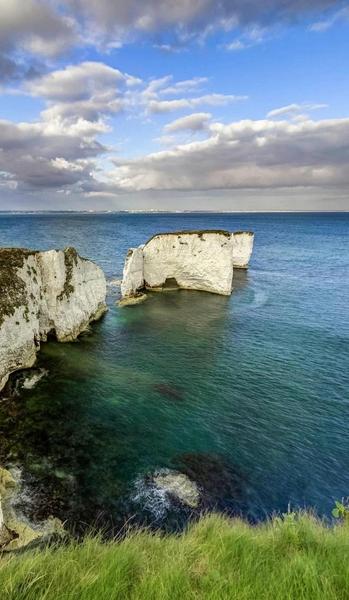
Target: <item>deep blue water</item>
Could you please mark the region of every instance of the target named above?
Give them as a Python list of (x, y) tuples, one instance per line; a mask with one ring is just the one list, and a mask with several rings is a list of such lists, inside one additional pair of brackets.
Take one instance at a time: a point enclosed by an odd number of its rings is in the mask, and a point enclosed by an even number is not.
[[(248, 274), (238, 273), (231, 298), (183, 291), (152, 295), (144, 304), (123, 310), (114, 305), (119, 291), (111, 289), (108, 315), (76, 344), (44, 344), (38, 362), (50, 371), (34, 390), (23, 391), (20, 398), (0, 404), (0, 432), (2, 436), (2, 457), (7, 463), (23, 465), (35, 494), (39, 517), (44, 515), (48, 495), (52, 511), (76, 521), (94, 522), (102, 512), (116, 522), (134, 514), (141, 519), (143, 495), (136, 503), (133, 499), (139, 481), (148, 473), (163, 467), (202, 466), (206, 478), (216, 469), (214, 504), (219, 508), (239, 511), (252, 520), (291, 507), (313, 507), (320, 515), (329, 515), (335, 500), (349, 494), (349, 214), (230, 214), (0, 215), (0, 245), (46, 249), (74, 245), (81, 254), (99, 263), (109, 279), (120, 278), (126, 249), (139, 244), (156, 232), (200, 228), (250, 229), (255, 232), (255, 249)], [(166, 516), (173, 521), (183, 517), (177, 511)]]

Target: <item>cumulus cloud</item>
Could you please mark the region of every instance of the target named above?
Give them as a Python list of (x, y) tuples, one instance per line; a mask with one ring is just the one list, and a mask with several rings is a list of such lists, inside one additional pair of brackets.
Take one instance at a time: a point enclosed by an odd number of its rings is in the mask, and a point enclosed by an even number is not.
[[(219, 0), (145, 0), (97, 0), (0, 0), (0, 79), (31, 76), (32, 57), (45, 59), (55, 57), (76, 47), (96, 46), (101, 50), (111, 47), (118, 47), (126, 42), (133, 42), (140, 36), (153, 40), (156, 46), (166, 51), (181, 51), (193, 40), (204, 40), (209, 34), (219, 30), (225, 32), (238, 28), (243, 32), (243, 37), (231, 42), (228, 46), (233, 50), (258, 43), (263, 31), (274, 24), (292, 22), (305, 15), (324, 18), (313, 23), (312, 29), (318, 31), (328, 28), (339, 19), (346, 18), (346, 9), (341, 9), (341, 0), (270, 0), (266, 3), (255, 0)], [(325, 12), (332, 7), (332, 13)], [(333, 13), (337, 5), (339, 10)]]
[(97, 141), (96, 136), (109, 130), (107, 117), (123, 109), (127, 91), (140, 83), (140, 80), (102, 63), (94, 62), (83, 62), (33, 79), (25, 85), (27, 92), (40, 97), (46, 102), (46, 107), (42, 112), (40, 121), (33, 123), (12, 123), (8, 121), (0, 121), (0, 168), (4, 185), (39, 189), (50, 188), (80, 187), (82, 189), (88, 185), (93, 188), (98, 157), (107, 151), (106, 147)]
[(55, 55), (59, 53), (63, 50), (75, 40), (75, 33), (72, 19), (55, 12), (50, 2), (39, 0), (0, 0), (0, 47), (4, 50), (8, 50), (19, 44), (27, 50), (40, 54), (46, 55)]
[(30, 74), (30, 66), (25, 67), (20, 55), (24, 53), (38, 55), (42, 57), (52, 57), (64, 52), (75, 44), (77, 40), (77, 34), (75, 28), (75, 22), (73, 18), (56, 12), (50, 2), (39, 0), (0, 0), (0, 79), (4, 80), (13, 77)]
[(30, 81), (26, 86), (27, 91), (46, 100), (47, 108), (43, 111), (41, 116), (51, 129), (61, 132), (71, 130), (82, 135), (93, 135), (108, 130), (104, 118), (120, 111), (125, 107), (127, 90), (142, 82), (139, 79), (124, 73), (103, 63), (90, 61), (68, 66), (61, 70), (54, 71), (48, 74)]
[(110, 181), (116, 188), (135, 191), (146, 190), (197, 190), (263, 188), (273, 188), (289, 186), (347, 186), (349, 182), (349, 119), (334, 119), (315, 122), (311, 120), (295, 123), (268, 120), (235, 122), (228, 125), (213, 123), (210, 127), (211, 136), (207, 140), (188, 143), (176, 147), (172, 150), (162, 151), (129, 161), (115, 161), (116, 168), (109, 174)]
[(170, 133), (176, 132), (184, 130), (189, 130), (195, 132), (204, 130), (212, 116), (210, 113), (194, 113), (178, 119), (177, 119), (165, 125), (164, 130), (165, 132)]
[[(97, 167), (100, 155), (112, 151), (97, 141), (98, 136), (110, 130), (110, 116), (122, 111), (134, 113), (138, 116), (148, 112), (168, 112), (177, 108), (191, 108), (202, 104), (223, 105), (240, 98), (232, 95), (213, 94), (169, 100), (161, 99), (170, 93), (169, 86), (183, 94), (193, 94), (207, 79), (197, 77), (190, 80), (176, 82), (171, 75), (147, 82), (100, 62), (86, 61), (76, 65), (69, 65), (64, 68), (34, 78), (24, 85), (26, 93), (42, 98), (46, 105), (37, 122), (16, 124), (6, 121), (1, 122), (0, 135), (0, 161), (1, 185), (37, 188), (49, 188), (66, 189), (78, 186), (80, 190), (98, 191), (105, 190), (102, 182), (103, 174)], [(207, 113), (195, 113), (168, 125), (169, 130), (176, 131), (183, 129), (198, 131), (205, 128), (211, 115)]]
[(92, 139), (83, 141), (79, 135), (62, 135), (51, 133), (47, 130), (44, 123), (14, 123), (7, 121), (0, 121), (0, 171), (12, 185), (22, 188), (59, 188), (63, 186), (73, 186), (92, 178), (93, 159), (106, 150), (99, 142)]
[(61, 70), (54, 71), (38, 79), (31, 82), (27, 87), (31, 93), (45, 98), (52, 101), (70, 101), (68, 102), (80, 101), (105, 91), (106, 88), (115, 87), (122, 82), (127, 81), (127, 77), (118, 70), (100, 62), (94, 62), (90, 61), (68, 66)]

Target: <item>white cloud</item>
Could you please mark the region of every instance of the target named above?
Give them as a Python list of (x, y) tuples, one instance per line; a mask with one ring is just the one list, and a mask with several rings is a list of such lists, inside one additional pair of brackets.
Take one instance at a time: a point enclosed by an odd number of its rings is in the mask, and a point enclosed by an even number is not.
[(162, 151), (129, 161), (115, 161), (116, 168), (109, 174), (110, 184), (120, 189), (132, 191), (151, 190), (179, 190), (192, 191), (197, 190), (267, 188), (307, 186), (333, 186), (344, 187), (349, 185), (349, 119), (334, 119), (315, 122), (310, 120), (299, 123), (267, 120), (234, 122), (227, 126), (217, 122), (210, 126), (211, 135), (208, 140), (192, 142), (178, 146), (171, 150)]
[(165, 113), (185, 109), (190, 109), (205, 105), (210, 106), (225, 106), (230, 103), (247, 99), (247, 96), (241, 96), (220, 94), (212, 93), (213, 94), (208, 94), (194, 98), (184, 98), (169, 100), (150, 100), (148, 107), (150, 113)]
[(243, 33), (240, 37), (225, 45), (225, 49), (229, 51), (240, 51), (248, 49), (260, 44), (264, 42), (269, 39), (272, 35), (274, 33), (270, 27), (263, 27), (256, 25), (246, 28)]
[(225, 48), (229, 51), (238, 51), (246, 49), (248, 47), (245, 42), (239, 39), (236, 39), (226, 45)]
[(330, 16), (326, 19), (315, 22), (309, 27), (310, 31), (317, 32), (322, 32), (326, 31), (332, 27), (338, 22), (343, 21), (349, 21), (349, 7), (346, 7), (339, 10)]
[[(218, 31), (227, 32), (239, 28), (241, 37), (227, 45), (233, 50), (259, 43), (268, 28), (281, 23), (293, 22), (301, 16), (320, 16), (329, 13), (324, 10), (342, 6), (339, 0), (269, 0), (266, 4), (257, 0), (219, 0), (148, 0), (63, 0), (0, 0), (0, 76), (2, 80), (19, 77), (31, 77), (37, 56), (44, 60), (64, 54), (77, 47), (97, 47), (100, 51), (118, 47), (127, 42), (135, 42), (139, 37), (149, 39), (162, 50), (169, 52), (180, 52), (194, 41), (202, 42), (211, 34)], [(338, 20), (347, 18), (347, 9), (342, 9), (324, 19), (314, 23), (311, 29), (320, 31), (329, 27)]]
[(194, 90), (194, 91), (199, 87), (208, 82), (208, 77), (195, 77), (195, 78), (187, 80), (177, 82), (173, 85), (160, 90), (161, 95), (171, 95), (181, 93), (181, 94), (190, 93)]
[[(228, 31), (237, 27), (258, 27), (280, 22), (293, 22), (299, 15), (309, 15), (322, 13), (326, 9), (341, 4), (332, 0), (270, 0), (267, 4), (257, 0), (222, 0), (218, 2), (214, 0), (148, 0), (130, 0), (126, 3), (122, 0), (66, 0), (65, 4), (72, 7), (78, 20), (82, 22), (85, 30), (93, 30), (94, 37), (105, 43), (118, 44), (130, 39), (137, 34), (149, 36), (161, 32), (165, 33), (170, 29), (179, 42), (189, 41), (198, 35), (201, 39), (218, 29)], [(164, 40), (161, 45), (167, 49), (177, 46)]]
[(304, 103), (302, 104), (293, 103), (288, 105), (277, 108), (272, 110), (267, 113), (267, 118), (273, 118), (283, 116), (287, 116), (298, 117), (300, 114), (302, 118), (306, 118), (304, 113), (308, 113), (308, 112), (321, 109), (329, 107), (328, 105), (323, 103), (311, 104)]
[(52, 132), (69, 133), (77, 134), (91, 137), (108, 130), (105, 120), (109, 115), (119, 112), (125, 108), (127, 95), (140, 84), (142, 80), (121, 72), (103, 63), (90, 61), (68, 66), (61, 70), (54, 71), (46, 75), (34, 79), (26, 84), (26, 90), (33, 95), (43, 98), (47, 104), (47, 108), (40, 114)]
[(18, 44), (29, 51), (46, 56), (52, 56), (61, 52), (76, 41), (76, 35), (72, 18), (57, 13), (50, 2), (45, 2), (38, 0), (0, 0), (0, 47), (5, 50), (13, 49)]
[(4, 173), (9, 180), (16, 182), (16, 186), (22, 188), (59, 188), (63, 186), (76, 186), (82, 181), (88, 181), (91, 177), (91, 172), (96, 157), (105, 151), (104, 147), (94, 139), (84, 140), (78, 135), (65, 135), (51, 132), (46, 127), (45, 123), (14, 123), (7, 121), (0, 121), (0, 171)]
[(209, 113), (194, 113), (178, 119), (165, 125), (164, 132), (171, 133), (184, 130), (201, 131), (207, 127), (209, 121), (213, 116)]
[(53, 57), (65, 52), (78, 42), (75, 20), (70, 16), (63, 15), (55, 11), (52, 3), (41, 0), (0, 0), (0, 79), (4, 80), (21, 76), (30, 76), (32, 71), (30, 64), (30, 55), (34, 54), (44, 58)]
[(126, 81), (127, 77), (117, 69), (111, 67), (103, 63), (90, 61), (68, 66), (61, 70), (54, 71), (28, 83), (27, 88), (32, 94), (46, 98), (47, 100), (68, 102), (81, 101), (105, 91), (105, 89), (115, 89), (122, 82)]

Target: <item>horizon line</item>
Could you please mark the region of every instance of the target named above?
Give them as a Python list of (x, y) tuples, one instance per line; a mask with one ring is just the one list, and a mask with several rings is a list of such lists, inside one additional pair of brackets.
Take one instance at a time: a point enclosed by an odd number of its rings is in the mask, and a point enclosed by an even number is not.
[(281, 214), (279, 213), (288, 214), (343, 214), (349, 213), (349, 209), (343, 210), (331, 210), (329, 209), (317, 210), (239, 210), (176, 210), (140, 209), (100, 210), (87, 209), (77, 210), (72, 209), (58, 210), (33, 209), (31, 210), (0, 210), (0, 214), (10, 214), (14, 215), (19, 214), (87, 214), (92, 215), (105, 214), (103, 215), (112, 214)]

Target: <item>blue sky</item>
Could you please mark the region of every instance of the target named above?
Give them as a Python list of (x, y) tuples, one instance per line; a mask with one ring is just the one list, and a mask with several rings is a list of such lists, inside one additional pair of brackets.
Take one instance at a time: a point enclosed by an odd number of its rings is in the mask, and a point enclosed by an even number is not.
[(349, 125), (348, 106), (349, 4), (323, 0), (269, 0), (268, 11), (260, 9), (260, 2), (250, 2), (247, 10), (243, 1), (180, 0), (176, 3), (156, 0), (130, 1), (126, 6), (117, 0), (60, 0), (28, 0), (27, 15), (20, 0), (0, 0), (1, 20), (0, 31), (0, 209), (66, 209), (109, 210), (128, 209), (201, 210), (348, 210)]

